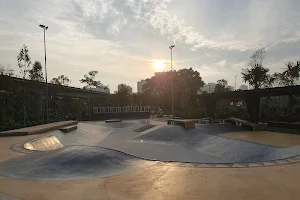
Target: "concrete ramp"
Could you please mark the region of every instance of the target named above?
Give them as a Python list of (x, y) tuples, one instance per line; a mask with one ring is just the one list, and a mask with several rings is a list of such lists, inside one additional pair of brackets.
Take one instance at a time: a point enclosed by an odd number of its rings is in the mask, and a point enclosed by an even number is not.
[[(284, 148), (278, 148), (265, 145), (258, 144), (241, 141), (207, 134), (196, 134), (185, 140), (182, 144), (185, 148), (202, 153), (208, 155), (212, 155), (216, 157), (221, 158), (231, 163), (242, 162), (259, 162), (269, 160), (274, 160), (283, 158), (281, 152)], [(287, 156), (295, 156), (300, 149), (299, 147), (295, 152), (292, 148), (285, 152)]]
[(146, 161), (124, 153), (113, 150), (98, 147), (80, 146), (71, 146), (52, 151), (36, 152), (9, 160), (0, 164), (0, 175), (11, 178), (29, 180), (64, 180), (83, 179), (99, 177), (103, 177), (115, 175), (138, 170), (155, 164), (157, 162)]
[(135, 138), (134, 137), (134, 141), (142, 141), (145, 143), (153, 143), (160, 144), (173, 145), (177, 145), (187, 138), (189, 137), (189, 135), (193, 132), (190, 130), (188, 130), (183, 127), (174, 125), (169, 125), (147, 133)]
[(35, 139), (25, 143), (23, 146), (24, 148), (28, 150), (39, 151), (48, 151), (58, 149), (64, 147), (56, 137), (57, 136), (52, 135), (48, 135), (50, 136), (47, 136)]
[(77, 129), (73, 131), (68, 134), (62, 133), (61, 131), (57, 130), (47, 133), (56, 136), (63, 146), (80, 145), (95, 146), (110, 134), (114, 129), (110, 126), (106, 126), (106, 124), (95, 125), (83, 123), (78, 123), (77, 128)]
[(127, 122), (129, 123), (123, 122), (114, 122), (112, 123), (107, 123), (106, 125), (111, 127), (114, 128), (124, 128), (129, 127), (135, 124), (136, 123), (131, 123)]
[(138, 132), (142, 132), (152, 128), (156, 126), (155, 125), (149, 124), (145, 124), (144, 126), (134, 129), (134, 131)]
[[(132, 140), (133, 144), (126, 146), (124, 142), (120, 148), (121, 143), (115, 144), (117, 142), (111, 141), (109, 145), (122, 151), (145, 158), (158, 159), (162, 161), (166, 161), (172, 157), (172, 161), (189, 162), (195, 162), (204, 163), (208, 161), (210, 163), (232, 163), (255, 162), (259, 162), (283, 159), (299, 155), (300, 151), (300, 146), (298, 146), (287, 148), (281, 148), (232, 139), (219, 136), (216, 135), (228, 131), (239, 131), (242, 127), (237, 126), (230, 124), (211, 124), (207, 125), (197, 125), (196, 129), (188, 130), (182, 127), (174, 126), (169, 126), (158, 129), (136, 137)], [(153, 153), (155, 150), (159, 149), (160, 154), (158, 156)], [(138, 148), (140, 152), (135, 152), (133, 148)], [(149, 145), (149, 150), (142, 150), (148, 147)]]

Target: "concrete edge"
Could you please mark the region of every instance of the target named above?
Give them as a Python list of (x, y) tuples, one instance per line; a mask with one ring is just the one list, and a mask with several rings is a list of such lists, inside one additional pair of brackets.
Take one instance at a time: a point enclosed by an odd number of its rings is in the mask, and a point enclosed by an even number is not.
[(56, 125), (42, 129), (30, 132), (29, 134), (28, 132), (28, 135), (39, 134), (54, 130), (64, 127), (74, 125), (78, 123), (78, 121), (71, 121), (65, 124), (60, 125)]
[(40, 134), (50, 131), (58, 129), (64, 127), (74, 125), (78, 123), (78, 121), (71, 121), (65, 124), (57, 125), (55, 125), (48, 127), (29, 132), (30, 131), (22, 132), (24, 131), (20, 132), (16, 131), (17, 132), (9, 132), (3, 131), (5, 132), (0, 132), (0, 137), (15, 136), (23, 136), (36, 134)]

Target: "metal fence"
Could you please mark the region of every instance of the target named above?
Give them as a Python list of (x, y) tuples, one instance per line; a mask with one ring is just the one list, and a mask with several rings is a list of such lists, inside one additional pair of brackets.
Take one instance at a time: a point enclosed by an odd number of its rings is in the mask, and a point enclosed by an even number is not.
[(93, 112), (94, 114), (101, 113), (120, 113), (137, 112), (150, 112), (150, 110), (149, 106), (127, 106), (123, 107), (93, 107)]

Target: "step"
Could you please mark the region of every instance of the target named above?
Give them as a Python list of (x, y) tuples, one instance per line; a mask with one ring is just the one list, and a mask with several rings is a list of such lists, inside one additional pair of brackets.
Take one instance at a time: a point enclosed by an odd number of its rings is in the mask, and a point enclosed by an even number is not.
[(177, 125), (179, 124), (184, 126), (182, 127), (185, 127), (187, 129), (195, 129), (195, 125), (194, 120), (180, 119), (169, 119), (167, 123), (170, 124)]
[(108, 120), (105, 120), (106, 123), (111, 123), (118, 122), (122, 122), (122, 120), (120, 119), (112, 119)]

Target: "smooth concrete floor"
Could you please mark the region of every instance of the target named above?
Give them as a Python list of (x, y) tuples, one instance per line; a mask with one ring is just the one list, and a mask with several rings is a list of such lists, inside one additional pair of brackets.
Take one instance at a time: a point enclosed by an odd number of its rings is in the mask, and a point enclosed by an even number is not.
[(289, 165), (259, 168), (229, 169), (181, 167), (155, 165), (139, 171), (106, 178), (84, 180), (68, 181), (24, 181), (0, 178), (0, 192), (10, 195), (16, 198), (27, 200), (58, 199), (110, 199), (144, 199), (148, 200), (159, 199), (201, 199), (212, 200), (223, 199), (238, 200), (242, 199), (249, 200), (266, 200), (299, 199), (300, 195), (300, 164), (291, 164)]
[(23, 143), (27, 140), (29, 140), (37, 137), (37, 135), (29, 135), (25, 136), (20, 136), (2, 137), (0, 139), (0, 163), (6, 160), (8, 160), (12, 158), (24, 155), (25, 154), (21, 153), (14, 151), (11, 150), (11, 145), (21, 142)]
[(223, 134), (219, 134), (219, 136), (222, 136), (234, 139), (237, 139), (262, 144), (275, 146), (280, 147), (288, 147), (300, 145), (300, 135), (273, 132), (263, 131), (246, 131), (242, 132), (232, 132)]

